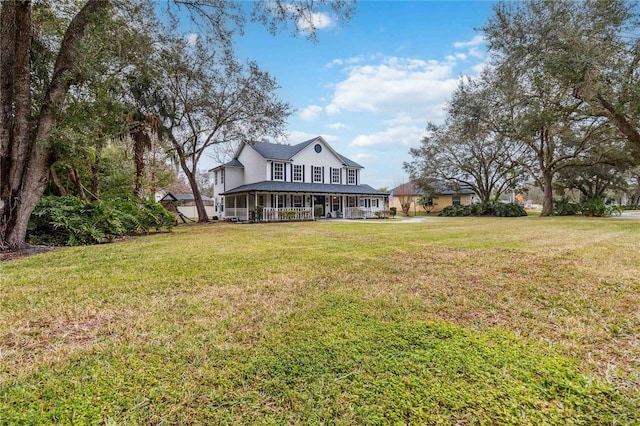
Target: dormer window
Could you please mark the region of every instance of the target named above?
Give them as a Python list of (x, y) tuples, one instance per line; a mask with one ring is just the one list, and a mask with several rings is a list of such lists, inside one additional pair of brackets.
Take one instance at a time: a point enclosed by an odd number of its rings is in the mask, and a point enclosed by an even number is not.
[(284, 163), (273, 163), (273, 180), (277, 180), (282, 181), (284, 180)]

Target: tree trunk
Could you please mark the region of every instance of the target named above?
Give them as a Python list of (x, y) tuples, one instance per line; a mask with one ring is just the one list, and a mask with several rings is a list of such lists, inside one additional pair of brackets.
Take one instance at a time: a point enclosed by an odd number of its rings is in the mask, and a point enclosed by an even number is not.
[(543, 207), (542, 211), (541, 216), (554, 216), (553, 195), (553, 189), (552, 185), (553, 173), (549, 170), (543, 170), (543, 180), (542, 184), (543, 196)]
[(82, 181), (77, 169), (73, 168), (69, 170), (69, 177), (76, 187), (77, 192), (79, 199), (80, 197), (83, 201), (87, 201), (87, 199)]
[(50, 146), (48, 139), (55, 125), (56, 116), (64, 105), (67, 92), (78, 76), (74, 71), (78, 60), (78, 49), (90, 17), (110, 5), (107, 0), (89, 0), (71, 21), (63, 38), (43, 104), (37, 116), (32, 118), (32, 109), (29, 59), (32, 23), (31, 18), (31, 1), (4, 1), (0, 13), (0, 79), (1, 91), (0, 96), (2, 111), (0, 129), (0, 250), (12, 250), (24, 247), (29, 218), (45, 189), (50, 175), (50, 168), (55, 160), (55, 155)]
[(95, 201), (99, 200), (100, 194), (99, 195), (100, 189), (100, 177), (99, 168), (101, 159), (102, 147), (102, 139), (100, 139), (96, 146), (95, 157), (93, 161), (88, 161), (88, 168), (90, 179), (91, 188), (90, 191), (90, 195), (91, 201)]
[(135, 176), (134, 189), (133, 194), (139, 198), (144, 198), (143, 180), (145, 169), (145, 165), (144, 158), (145, 152), (149, 150), (151, 146), (151, 140), (146, 128), (145, 127), (143, 122), (137, 122), (131, 132), (131, 136), (133, 140), (133, 149), (135, 168)]
[(195, 172), (192, 172), (188, 167), (185, 161), (181, 159), (180, 161), (183, 171), (187, 177), (188, 180), (191, 187), (198, 214), (198, 218), (199, 222), (208, 222), (210, 221), (207, 214), (202, 198), (195, 176)]
[(63, 186), (61, 181), (56, 172), (54, 166), (50, 167), (50, 171), (51, 177), (59, 192), (62, 197), (66, 197), (67, 195), (67, 191), (65, 187)]

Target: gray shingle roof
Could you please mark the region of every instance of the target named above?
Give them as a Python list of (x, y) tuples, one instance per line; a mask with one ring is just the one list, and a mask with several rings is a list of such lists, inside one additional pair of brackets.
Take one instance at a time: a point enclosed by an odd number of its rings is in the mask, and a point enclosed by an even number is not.
[[(160, 200), (165, 200), (167, 199), (177, 201), (194, 201), (194, 197), (192, 193), (178, 193), (176, 194), (168, 193)], [(205, 201), (209, 201), (213, 200), (209, 197), (204, 195), (201, 195), (202, 200)]]
[(239, 160), (234, 158), (234, 159), (222, 165), (222, 166), (227, 167), (244, 167), (244, 166)]
[(290, 159), (293, 154), (293, 150), (294, 146), (280, 144), (276, 144), (264, 142), (258, 142), (251, 145), (256, 151), (266, 159), (283, 160), (285, 161)]
[(355, 162), (345, 157), (340, 154), (337, 155), (342, 159), (342, 160), (345, 166), (349, 167), (362, 168), (364, 167)]
[[(290, 159), (309, 145), (318, 140), (319, 137), (317, 137), (292, 146), (291, 145), (276, 144), (267, 142), (257, 142), (250, 145), (266, 159), (286, 161), (290, 160)], [(361, 165), (345, 157), (340, 154), (336, 153), (346, 167), (363, 168)]]
[(340, 194), (367, 195), (376, 195), (380, 196), (389, 194), (377, 190), (368, 185), (345, 185), (312, 183), (290, 182), (274, 181), (264, 181), (237, 187), (223, 193), (223, 195), (230, 195), (249, 192), (277, 192), (300, 193)]

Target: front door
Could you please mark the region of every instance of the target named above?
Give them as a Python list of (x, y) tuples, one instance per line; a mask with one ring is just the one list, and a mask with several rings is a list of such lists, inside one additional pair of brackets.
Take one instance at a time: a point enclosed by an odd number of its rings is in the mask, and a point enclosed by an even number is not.
[(331, 205), (331, 211), (334, 212), (340, 212), (341, 210), (341, 197), (339, 196), (332, 196)]
[[(313, 199), (314, 209), (314, 213), (315, 217), (324, 217), (325, 215), (325, 196), (314, 196)], [(322, 206), (320, 210), (320, 207), (317, 206)]]

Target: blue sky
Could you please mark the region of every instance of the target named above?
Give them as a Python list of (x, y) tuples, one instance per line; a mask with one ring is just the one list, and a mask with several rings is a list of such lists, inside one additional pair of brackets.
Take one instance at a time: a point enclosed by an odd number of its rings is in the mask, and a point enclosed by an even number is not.
[(364, 166), (362, 181), (376, 188), (396, 186), (407, 179), (402, 168), (403, 161), (410, 161), (409, 148), (418, 146), (428, 121), (439, 123), (444, 119), (443, 108), (462, 75), (476, 75), (487, 60), (485, 45), (478, 30), (492, 14), (492, 1), (359, 1), (353, 19), (345, 26), (337, 26), (330, 16), (317, 16), (321, 25), (317, 44), (312, 43), (300, 36), (293, 38), (286, 31), (274, 37), (258, 24), (248, 24), (244, 36), (237, 38), (235, 46), (238, 57), (256, 60), (260, 67), (275, 77), (281, 87), (278, 95), (295, 108), (296, 112), (287, 122), (288, 143), (295, 144), (316, 136), (323, 136), (337, 151)]

